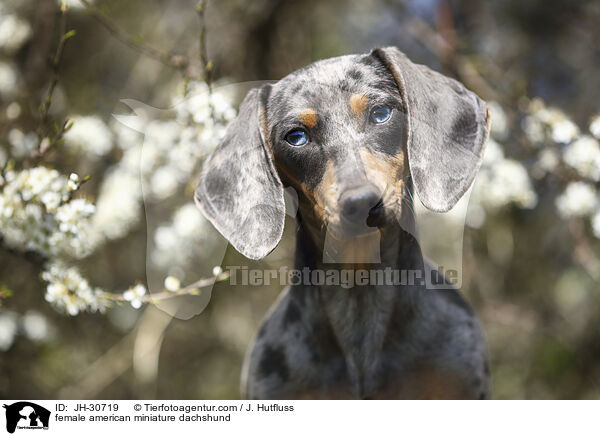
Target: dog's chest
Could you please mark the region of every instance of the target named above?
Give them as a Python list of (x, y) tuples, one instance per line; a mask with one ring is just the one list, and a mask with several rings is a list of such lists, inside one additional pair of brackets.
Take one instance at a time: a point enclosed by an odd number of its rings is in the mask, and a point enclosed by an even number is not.
[(394, 290), (389, 288), (365, 286), (350, 289), (338, 288), (328, 288), (320, 290), (320, 297), (324, 307), (323, 313), (342, 352), (345, 357), (348, 377), (353, 387), (354, 394), (360, 397), (373, 385), (377, 382), (380, 356), (394, 308)]

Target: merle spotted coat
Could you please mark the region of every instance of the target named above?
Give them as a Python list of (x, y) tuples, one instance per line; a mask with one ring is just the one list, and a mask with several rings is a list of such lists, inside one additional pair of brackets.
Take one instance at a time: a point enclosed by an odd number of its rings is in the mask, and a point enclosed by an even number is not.
[[(222, 143), (205, 165), (195, 199), (206, 216), (239, 252), (252, 259), (261, 259), (274, 249), (282, 235), (285, 217), (284, 188), (294, 188), (298, 201), (298, 229), (295, 267), (299, 270), (385, 268), (425, 271), (425, 262), (414, 234), (413, 189), (427, 208), (440, 212), (449, 210), (470, 186), (479, 167), (489, 129), (489, 117), (485, 103), (459, 83), (413, 62), (392, 46), (365, 54), (345, 56), (319, 61), (293, 73), (274, 84), (250, 90)], [(367, 283), (347, 289), (338, 285), (299, 284), (285, 290), (268, 314), (247, 356), (242, 377), (242, 394), (252, 399), (333, 398), (489, 398), (490, 379), (486, 358), (486, 347), (478, 320), (456, 289), (430, 290), (423, 283), (401, 284)], [(368, 242), (375, 231), (375, 243)]]

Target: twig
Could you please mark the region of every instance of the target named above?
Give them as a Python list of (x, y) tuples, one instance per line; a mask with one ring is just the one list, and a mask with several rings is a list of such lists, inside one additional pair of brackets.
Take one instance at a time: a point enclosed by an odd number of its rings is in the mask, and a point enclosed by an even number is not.
[(451, 57), (455, 63), (454, 67), (461, 78), (484, 98), (498, 100), (499, 95), (483, 76), (479, 73), (474, 63), (465, 56), (450, 56), (453, 51), (452, 44), (426, 22), (418, 16), (412, 15), (406, 27), (411, 36), (422, 43), (443, 62), (448, 61)]
[(198, 15), (200, 24), (199, 29), (199, 56), (202, 72), (202, 78), (207, 84), (211, 91), (212, 79), (212, 74), (214, 66), (213, 62), (208, 59), (207, 49), (206, 26), (205, 14), (208, 1), (206, 0), (199, 0), (195, 8), (197, 15)]
[[(210, 286), (218, 282), (226, 280), (230, 277), (230, 272), (224, 272), (214, 277), (201, 279), (187, 286), (176, 291), (171, 291), (165, 290), (158, 293), (145, 295), (140, 300), (144, 303), (153, 303), (153, 302), (165, 300), (184, 295), (199, 295), (202, 289)], [(103, 296), (109, 300), (123, 302), (127, 301), (122, 293), (103, 292)]]
[(185, 75), (190, 62), (188, 58), (183, 55), (164, 52), (150, 45), (140, 41), (132, 35), (129, 34), (112, 21), (109, 17), (102, 12), (87, 0), (81, 0), (90, 14), (117, 39), (131, 48), (147, 56), (160, 62), (165, 65), (181, 71)]
[(51, 65), (52, 69), (52, 77), (45, 100), (40, 107), (40, 122), (37, 130), (38, 140), (38, 149), (33, 153), (32, 157), (41, 157), (44, 153), (61, 139), (63, 135), (70, 127), (68, 120), (65, 120), (61, 128), (57, 130), (48, 143), (44, 143), (44, 139), (48, 131), (48, 117), (53, 95), (59, 80), (59, 68), (66, 42), (75, 35), (75, 30), (66, 31), (66, 7), (61, 4), (60, 11), (60, 18), (59, 31), (60, 37), (55, 54), (52, 57)]

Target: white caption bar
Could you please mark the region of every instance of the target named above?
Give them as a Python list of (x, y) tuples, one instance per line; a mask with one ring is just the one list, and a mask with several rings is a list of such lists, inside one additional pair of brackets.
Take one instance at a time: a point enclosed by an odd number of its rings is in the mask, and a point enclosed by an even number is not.
[(491, 435), (524, 434), (562, 435), (567, 434), (598, 434), (597, 414), (600, 404), (596, 401), (508, 401), (466, 402), (434, 401), (193, 401), (73, 401), (4, 400), (0, 421), (0, 434), (13, 434), (17, 435), (38, 434), (34, 430), (44, 430), (43, 435), (88, 435), (125, 434), (132, 432), (164, 433), (169, 435), (206, 434), (214, 435), (227, 434), (293, 435), (320, 434), (366, 435), (381, 434)]

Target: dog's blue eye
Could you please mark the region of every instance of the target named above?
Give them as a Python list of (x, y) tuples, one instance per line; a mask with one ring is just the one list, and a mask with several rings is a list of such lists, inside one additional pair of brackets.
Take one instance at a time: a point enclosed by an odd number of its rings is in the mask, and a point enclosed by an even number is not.
[(378, 107), (373, 109), (371, 113), (371, 118), (374, 123), (379, 124), (386, 122), (390, 117), (391, 115), (392, 110), (388, 107), (382, 106), (384, 107)]
[(308, 143), (309, 139), (308, 134), (304, 130), (298, 129), (294, 129), (287, 133), (285, 139), (290, 145), (297, 146), (302, 146)]

